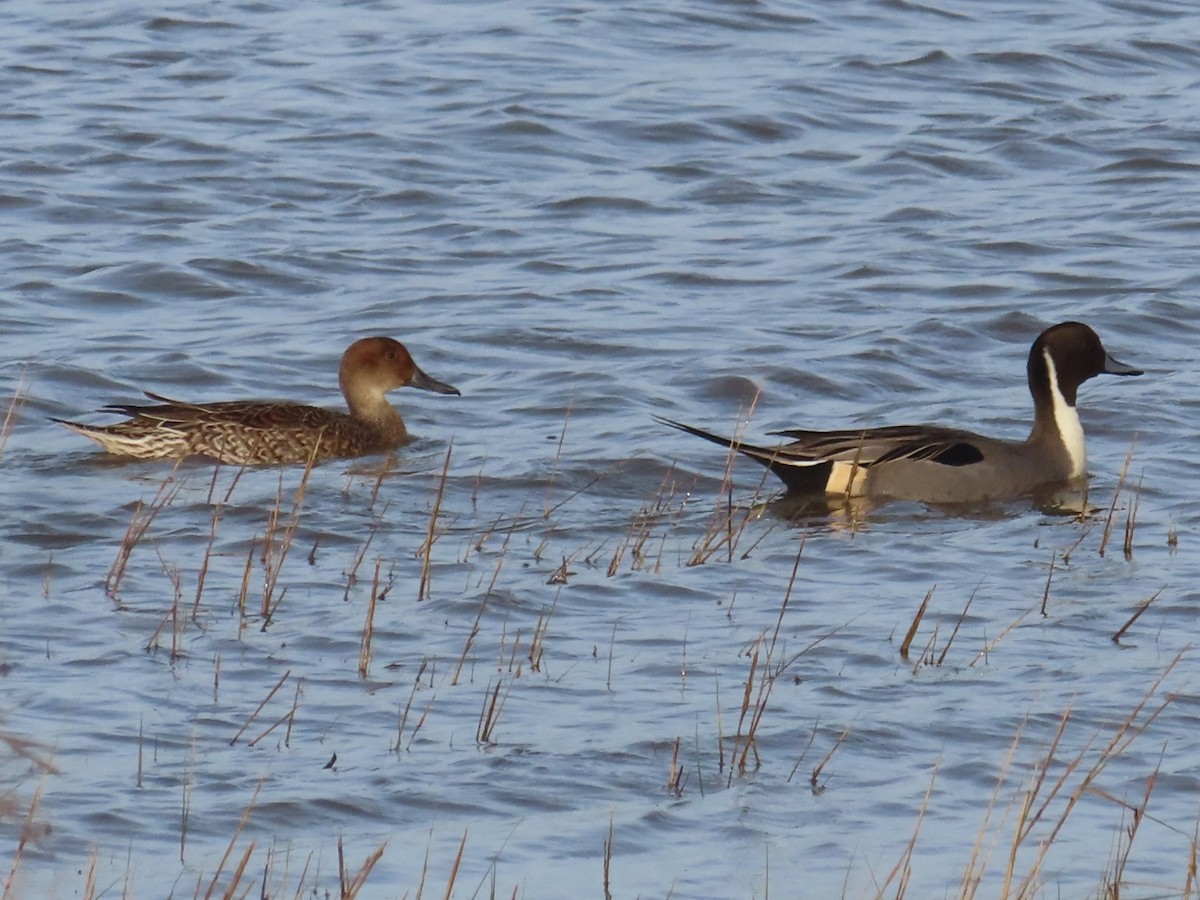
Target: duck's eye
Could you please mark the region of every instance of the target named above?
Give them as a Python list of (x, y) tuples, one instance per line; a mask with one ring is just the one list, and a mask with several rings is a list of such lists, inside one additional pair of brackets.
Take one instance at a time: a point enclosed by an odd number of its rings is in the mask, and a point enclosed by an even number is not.
[(396, 354), (394, 350), (390, 350), (386, 352), (386, 358), (391, 360), (396, 358)]

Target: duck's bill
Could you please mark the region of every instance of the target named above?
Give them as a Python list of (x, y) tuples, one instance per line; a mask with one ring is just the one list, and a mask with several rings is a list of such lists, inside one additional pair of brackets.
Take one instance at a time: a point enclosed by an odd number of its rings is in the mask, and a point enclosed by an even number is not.
[(413, 376), (410, 382), (410, 386), (442, 394), (461, 395), (461, 392), (456, 388), (446, 383), (437, 380), (428, 375), (418, 368), (415, 368)]
[(1123, 363), (1115, 359), (1110, 355), (1106, 353), (1105, 365), (1103, 371), (1108, 374), (1124, 376), (1135, 376), (1143, 374), (1143, 370), (1138, 369)]

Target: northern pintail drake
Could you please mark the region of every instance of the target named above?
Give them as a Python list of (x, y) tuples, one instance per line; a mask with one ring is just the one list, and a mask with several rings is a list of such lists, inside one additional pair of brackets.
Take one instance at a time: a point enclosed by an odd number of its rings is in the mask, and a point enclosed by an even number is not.
[(393, 389), (409, 386), (444, 394), (460, 395), (459, 390), (427, 375), (415, 364), (406, 348), (394, 339), (376, 336), (357, 340), (343, 353), (339, 370), (339, 383), (350, 413), (281, 401), (232, 401), (209, 403), (186, 403), (145, 392), (157, 405), (108, 405), (102, 411), (122, 413), (131, 418), (113, 425), (97, 426), (57, 419), (62, 424), (96, 442), (111, 454), (142, 459), (174, 459), (197, 455), (236, 465), (299, 463), (360, 456), (387, 451), (408, 442), (408, 434), (401, 415), (384, 395)]
[(1099, 374), (1140, 375), (1142, 371), (1119, 362), (1107, 353), (1095, 331), (1083, 323), (1065, 322), (1046, 329), (1033, 343), (1027, 362), (1028, 385), (1034, 401), (1034, 423), (1028, 438), (1022, 441), (994, 438), (954, 428), (920, 425), (825, 431), (786, 430), (772, 433), (792, 440), (774, 447), (749, 444), (661, 417), (662, 423), (737, 451), (766, 466), (784, 482), (790, 492), (910, 500), (939, 504), (982, 502), (1034, 494), (1040, 489), (1082, 478), (1087, 470), (1084, 434), (1076, 408), (1077, 390), (1082, 383)]

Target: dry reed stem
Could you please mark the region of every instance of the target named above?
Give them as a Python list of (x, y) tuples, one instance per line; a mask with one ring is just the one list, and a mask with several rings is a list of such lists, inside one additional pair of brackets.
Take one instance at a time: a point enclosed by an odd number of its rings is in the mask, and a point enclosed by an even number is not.
[(382, 521), (382, 515), (372, 520), (367, 538), (357, 552), (350, 568), (345, 574), (347, 578), (347, 583), (342, 602), (349, 602), (351, 590), (357, 582), (357, 573), (378, 530)]
[(937, 774), (937, 767), (935, 766), (915, 822), (912, 834), (900, 858), (885, 879), (879, 890), (880, 895), (893, 881), (897, 881), (895, 896), (901, 899), (906, 893), (912, 877), (912, 862), (916, 844), (922, 824), (928, 809)]
[[(743, 698), (730, 762), (736, 762), (737, 771), (744, 774), (749, 764), (749, 756), (753, 752), (755, 769), (762, 764), (758, 753), (756, 735), (762, 721), (775, 682), (794, 661), (805, 651), (801, 651), (777, 666), (772, 666), (783, 620), (792, 596), (800, 562), (807, 538), (806, 533), (801, 540), (769, 644), (765, 632), (755, 639), (751, 657), (751, 668), (744, 685)], [(755, 675), (761, 666), (761, 671), (755, 691)], [(729, 779), (732, 783), (733, 769), (731, 765)]]
[[(398, 722), (396, 742), (392, 752), (400, 753), (403, 742), (403, 733), (416, 693), (420, 686), (421, 677), (428, 665), (428, 658), (423, 658), (416, 676), (408, 699), (402, 711)], [(432, 706), (433, 698), (431, 698), (420, 718), (414, 727), (413, 732), (409, 739), (408, 747), (410, 747), (413, 740), (425, 721)]]
[(418, 601), (428, 599), (431, 583), (432, 548), (437, 538), (436, 526), (441, 507), (451, 459), (453, 446), (453, 439), (448, 446), (442, 471), (439, 479), (434, 502), (430, 515), (426, 538), (418, 553), (422, 560), (421, 573), (418, 592)]
[(182, 486), (182, 481), (178, 481), (174, 478), (179, 466), (178, 461), (160, 484), (149, 506), (143, 500), (139, 500), (135, 506), (133, 514), (105, 580), (105, 593), (112, 600), (117, 601), (120, 586), (125, 574), (132, 551), (144, 537), (154, 519), (177, 495)]
[(373, 581), (361, 639), (358, 666), (359, 678), (367, 679), (371, 657), (371, 647), (373, 631), (373, 621), (378, 597), (381, 565), (382, 559), (377, 556), (375, 565)]
[[(1084, 774), (1078, 786), (1066, 796), (1065, 807), (1051, 827), (1048, 835), (1040, 840), (1034, 861), (1016, 889), (1015, 897), (1030, 896), (1035, 890), (1048, 853), (1081, 798), (1096, 791), (1093, 785), (1108, 764), (1123, 754), (1134, 740), (1143, 733), (1177, 697), (1169, 695), (1139, 722), (1139, 718), (1164, 681), (1175, 668), (1190, 647), (1179, 652), (1158, 677), (1124, 721), (1118, 724), (1112, 736), (1099, 752), (1098, 759)], [(1098, 732), (1075, 757), (1064, 766), (1062, 773), (1043, 797), (1042, 792), (1048, 771), (1056, 759), (1056, 752), (1069, 717), (1069, 709), (1064, 713), (1059, 727), (1032, 786), (1027, 791), (1010, 851), (1005, 879), (1006, 897), (1013, 879), (1017, 851), (1044, 817), (1051, 803), (1063, 792), (1070, 776), (1081, 767), (1085, 757), (1096, 741)]]
[[(197, 576), (197, 581), (191, 616), (194, 621), (198, 620), (201, 600), (203, 590), (209, 568), (218, 528), (221, 518), (223, 507), (219, 504), (214, 507), (210, 525), (210, 532), (208, 540)], [(216, 474), (216, 469), (214, 469), (214, 481)]]
[(1134, 453), (1134, 447), (1132, 442), (1119, 475), (1118, 483), (1115, 489), (1106, 517), (1098, 552), (1101, 557), (1105, 557), (1107, 545), (1112, 533), (1116, 508), (1121, 491), (1125, 483)]
[(290, 747), (290, 740), (292, 729), (298, 709), (299, 698), (302, 693), (304, 682), (304, 678), (302, 675), (297, 682), (296, 689), (294, 695), (292, 707), (287, 716), (287, 728), (285, 733), (284, 742), (284, 747)]
[(611, 866), (614, 849), (614, 839), (615, 811), (611, 811), (609, 829), (603, 843), (602, 869), (603, 875), (602, 886), (605, 900), (612, 900), (611, 885)]
[(188, 834), (190, 819), (190, 799), (194, 777), (196, 744), (195, 743), (195, 733), (190, 745), (183, 778), (181, 784), (181, 815), (180, 828), (179, 859), (181, 864), (185, 863), (186, 838)]
[(945, 658), (967, 615), (979, 588), (977, 587), (970, 596), (962, 611), (956, 621), (953, 630), (936, 662), (936, 666), (940, 667), (943, 665)]
[(23, 367), (19, 376), (18, 381), (7, 408), (3, 421), (0, 425), (0, 458), (2, 456), (16, 419), (16, 415), (20, 408), (24, 404), (26, 397), (24, 390), (26, 386), (26, 373), (27, 367)]
[(1084, 525), (1075, 541), (1064, 551), (1061, 554), (1061, 560), (1064, 566), (1069, 566), (1071, 558), (1075, 551), (1083, 542), (1093, 529), (1094, 523), (1089, 520)]
[(289, 745), (291, 729), (297, 710), (298, 700), (301, 690), (303, 680), (302, 678), (298, 680), (293, 704), (286, 713), (281, 716), (265, 729), (248, 742), (248, 747), (254, 747), (264, 738), (285, 722), (288, 726), (285, 734), (284, 746)]
[(958, 894), (960, 900), (973, 900), (982, 882), (982, 877), (989, 861), (991, 851), (981, 858), (983, 846), (992, 814), (998, 802), (1000, 793), (1006, 782), (1026, 725), (1028, 725), (1028, 717), (1018, 726), (997, 777), (991, 798), (987, 806), (973, 846), (971, 856), (965, 869)]
[[(742, 531), (749, 522), (752, 509), (743, 516), (740, 526), (735, 531), (734, 522), (733, 485), (732, 481), (734, 465), (738, 455), (737, 446), (748, 427), (762, 393), (757, 390), (743, 419), (740, 411), (730, 437), (734, 443), (729, 447), (712, 516), (706, 530), (693, 547), (693, 552), (687, 563), (688, 566), (702, 565), (724, 546), (728, 546), (728, 559), (732, 561), (735, 546)], [(769, 472), (769, 467), (763, 473), (763, 481)]]
[(1001, 631), (997, 637), (985, 645), (972, 660), (968, 667), (974, 667), (981, 659), (985, 659), (1005, 637), (1021, 624), (1026, 617), (1032, 612), (1034, 608), (1030, 608), (1020, 615)]
[(1131, 560), (1133, 555), (1133, 541), (1136, 524), (1136, 518), (1140, 503), (1143, 480), (1143, 476), (1139, 476), (1138, 482), (1127, 510), (1123, 543), (1123, 553), (1126, 560)]
[(847, 725), (843, 730), (823, 759), (814, 767), (810, 777), (810, 785), (813, 795), (819, 795), (825, 792), (828, 781), (821, 783), (820, 778), (826, 766), (847, 738), (851, 730), (851, 726)]
[(236, 605), (239, 613), (239, 638), (248, 624), (248, 616), (246, 608), (249, 592), (249, 587), (256, 547), (258, 542), (258, 535), (256, 532), (249, 543)]
[(464, 831), (458, 851), (455, 857), (444, 895), (444, 900), (448, 900), (452, 897), (453, 889), (461, 864), (463, 857), (467, 840), (467, 830)]
[(395, 458), (394, 454), (390, 453), (380, 464), (367, 506), (367, 511), (373, 511), (385, 477), (391, 470), (395, 462)]
[(790, 783), (806, 757), (814, 742), (820, 722), (818, 720), (813, 724), (808, 741), (788, 776), (786, 782)]
[(235, 745), (237, 741), (255, 719), (270, 700), (286, 681), (290, 674), (290, 668), (283, 675), (275, 685), (268, 693), (249, 717), (243, 725), (229, 742), (230, 746)]
[(1160, 588), (1157, 592), (1138, 606), (1133, 614), (1118, 631), (1114, 633), (1111, 639), (1113, 643), (1120, 644), (1121, 639), (1129, 629), (1140, 617), (1158, 598), (1166, 588)]
[(14, 755), (25, 760), (42, 772), (49, 774), (60, 774), (60, 770), (55, 767), (48, 757), (43, 755), (44, 746), (39, 742), (7, 733), (0, 732), (0, 742)]
[(938, 637), (940, 633), (941, 619), (940, 614), (935, 621), (934, 630), (913, 666), (912, 671), (915, 676), (923, 665), (933, 665), (933, 652)]
[(556, 608), (561, 592), (561, 586), (549, 609), (543, 608), (539, 615), (530, 643), (528, 655), (531, 671), (540, 672), (544, 656), (544, 644), (549, 622)]
[(905, 636), (902, 642), (899, 650), (901, 658), (907, 661), (909, 658), (909, 649), (927, 609), (930, 600), (936, 588), (936, 583), (927, 592), (916, 613), (913, 618)]
[(477, 727), (476, 740), (478, 744), (486, 745), (494, 744), (493, 733), (512, 685), (511, 679), (505, 689), (503, 697), (500, 696), (500, 689), (503, 684), (503, 678), (498, 678), (489, 694), (485, 692), (485, 699), (481, 710)]
[(1040, 609), (1041, 616), (1048, 619), (1048, 603), (1052, 579), (1055, 571), (1056, 551), (1052, 551), (1052, 555), (1049, 566)]
[(2, 897), (5, 900), (16, 897), (14, 886), (25, 849), (29, 841), (39, 834), (40, 830), (34, 827), (35, 819), (45, 785), (48, 770), (43, 770), (42, 777), (32, 799), (22, 826), (8, 876), (5, 881)]
[(339, 834), (337, 846), (338, 860), (340, 900), (354, 900), (362, 888), (374, 867), (382, 857), (387, 845), (386, 841), (367, 857), (356, 873), (348, 878), (345, 866), (343, 839)]
[(615, 646), (615, 639), (617, 631), (618, 623), (614, 622), (611, 635), (607, 662), (606, 683), (605, 682), (606, 690), (612, 693), (612, 674)]
[(680, 739), (678, 735), (674, 741), (672, 758), (669, 769), (669, 773), (666, 787), (668, 792), (677, 798), (682, 797), (684, 786), (686, 782), (686, 768), (679, 763)]
[(278, 530), (283, 498), (283, 470), (281, 466), (276, 503), (270, 516), (262, 550), (262, 560), (264, 567), (264, 588), (260, 610), (263, 621), (262, 630), (266, 629), (286, 594), (286, 587), (272, 605), (272, 601), (284, 563), (293, 543), (300, 520), (300, 513), (307, 486), (315, 465), (317, 445), (316, 443), (308, 460), (293, 498), (291, 511), (276, 550), (275, 536)]
[(1122, 807), (1132, 816), (1132, 822), (1118, 831), (1116, 837), (1117, 845), (1114, 849), (1111, 873), (1105, 873), (1105, 896), (1119, 900), (1125, 872), (1137, 833), (1141, 824), (1145, 819), (1151, 795), (1160, 775), (1165, 749), (1165, 744), (1154, 771), (1147, 777), (1145, 791), (1140, 804), (1130, 804), (1105, 792), (1104, 797)]
[(85, 873), (85, 880), (82, 897), (86, 900), (96, 900), (97, 896), (97, 869), (99, 858), (99, 850), (98, 846), (94, 846), (89, 853), (87, 867)]
[[(251, 799), (245, 808), (230, 839), (224, 854), (221, 859), (204, 895), (205, 900), (209, 900), (216, 890), (219, 879), (234, 849), (238, 838), (244, 829), (255, 806), (265, 781), (260, 780)], [(248, 859), (249, 853), (253, 848), (254, 844), (252, 841), (238, 871), (240, 873)], [(230, 896), (237, 883), (236, 878), (229, 888), (225, 896)]]
[(547, 485), (546, 495), (543, 508), (543, 519), (549, 519), (555, 507), (551, 507), (551, 498), (559, 468), (567, 430), (573, 407), (573, 396), (568, 401), (564, 417), (563, 427), (560, 433)]
[(481, 601), (479, 609), (458, 661), (454, 675), (451, 680), (451, 685), (457, 685), (467, 658), (474, 643), (481, 630), (480, 626), (481, 620), (493, 591), (505, 558), (501, 557), (493, 574), (492, 580)]

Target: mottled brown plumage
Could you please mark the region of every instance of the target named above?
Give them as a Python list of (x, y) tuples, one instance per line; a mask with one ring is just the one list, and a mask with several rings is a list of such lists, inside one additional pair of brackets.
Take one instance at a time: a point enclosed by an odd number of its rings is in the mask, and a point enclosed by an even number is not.
[(281, 401), (233, 401), (196, 404), (173, 400), (147, 392), (156, 405), (113, 404), (103, 410), (129, 415), (129, 420), (105, 427), (54, 419), (94, 441), (111, 454), (142, 459), (172, 459), (196, 455), (240, 465), (294, 463), (353, 457), (382, 452), (407, 443), (409, 437), (400, 413), (386, 400), (386, 393), (399, 387), (410, 386), (445, 394), (459, 394), (458, 390), (425, 374), (414, 362), (404, 346), (389, 337), (368, 337), (355, 342), (343, 354), (338, 379), (350, 413)]

